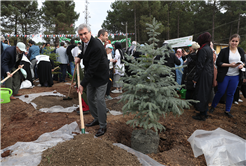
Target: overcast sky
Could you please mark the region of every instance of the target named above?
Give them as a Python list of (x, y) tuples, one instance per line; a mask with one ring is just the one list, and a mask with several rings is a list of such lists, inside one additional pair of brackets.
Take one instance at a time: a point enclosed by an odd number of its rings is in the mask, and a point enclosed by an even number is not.
[[(88, 5), (89, 16), (91, 17), (88, 22), (91, 26), (91, 30), (93, 35), (96, 36), (98, 31), (101, 29), (101, 26), (104, 20), (106, 19), (108, 9), (109, 10), (111, 10), (110, 6), (112, 2), (116, 1), (114, 0), (101, 0), (103, 1), (95, 0), (88, 0), (89, 4)], [(82, 12), (85, 11), (85, 0), (74, 0), (75, 4), (75, 11), (80, 14), (78, 21), (75, 22), (75, 27), (78, 27), (80, 23), (85, 23), (85, 13)], [(37, 37), (36, 36), (32, 39), (36, 42), (42, 42), (40, 37), (41, 36)], [(38, 0), (39, 9), (40, 7), (41, 9), (42, 3), (46, 0)]]

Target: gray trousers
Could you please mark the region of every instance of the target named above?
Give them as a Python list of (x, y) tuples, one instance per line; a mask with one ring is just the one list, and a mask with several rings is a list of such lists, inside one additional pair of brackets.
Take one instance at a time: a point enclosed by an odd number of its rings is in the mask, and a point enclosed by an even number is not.
[[(20, 88), (21, 81), (21, 77), (19, 71), (17, 71), (12, 77), (8, 78), (5, 82), (5, 87), (10, 89), (14, 92), (12, 93), (13, 95), (18, 94), (18, 92)], [(11, 73), (17, 69), (15, 68), (14, 68), (9, 72)]]
[(35, 72), (34, 67), (37, 61), (35, 57), (34, 59), (31, 60), (31, 65), (30, 65), (32, 77), (32, 79), (35, 79)]
[(107, 117), (106, 106), (105, 99), (104, 99), (107, 88), (107, 83), (101, 86), (97, 87), (92, 87), (90, 83), (87, 86), (87, 98), (90, 111), (91, 115), (95, 118), (94, 119), (99, 121), (100, 128), (103, 128), (107, 126), (106, 119), (107, 121)]

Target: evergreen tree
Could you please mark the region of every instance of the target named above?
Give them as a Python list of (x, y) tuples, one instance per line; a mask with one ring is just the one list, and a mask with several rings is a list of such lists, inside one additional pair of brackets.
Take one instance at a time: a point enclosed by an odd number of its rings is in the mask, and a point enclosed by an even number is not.
[[(146, 23), (149, 37), (149, 44), (146, 43), (144, 47), (138, 47), (138, 50), (144, 54), (146, 54), (135, 60), (134, 58), (131, 63), (125, 62), (125, 65), (128, 65), (130, 70), (134, 75), (120, 78), (125, 82), (123, 87), (124, 91), (121, 98), (120, 102), (126, 102), (122, 109), (124, 115), (129, 114), (135, 114), (134, 119), (127, 122), (127, 124), (131, 124), (133, 127), (138, 126), (142, 127), (147, 130), (148, 129), (155, 128), (156, 133), (166, 128), (158, 122), (161, 116), (166, 117), (171, 111), (173, 115), (181, 115), (183, 112), (183, 108), (189, 108), (189, 101), (177, 98), (179, 97), (175, 89), (179, 89), (183, 86), (177, 84), (174, 77), (175, 77), (172, 71), (175, 68), (171, 68), (165, 65), (163, 65), (165, 61), (164, 56), (165, 54), (169, 55), (170, 51), (167, 47), (156, 48), (159, 40), (155, 37), (161, 33), (157, 32), (157, 31), (161, 24), (157, 22), (154, 17), (153, 24)], [(158, 55), (164, 55), (159, 62), (153, 59)], [(160, 77), (160, 75), (165, 75), (165, 77)], [(132, 58), (126, 55), (128, 59)], [(183, 67), (177, 67), (180, 69)]]
[[(44, 34), (72, 34), (75, 32), (75, 28), (74, 24), (77, 19), (78, 19), (79, 15), (74, 11), (75, 7), (75, 3), (72, 1), (45, 1), (44, 3), (43, 1), (42, 11), (43, 13), (42, 18), (42, 22), (45, 29)], [(55, 39), (55, 43), (58, 43), (58, 38)], [(45, 38), (46, 40), (50, 40), (50, 38)]]
[[(38, 9), (38, 4), (37, 0), (32, 0), (30, 1), (5, 1), (1, 2), (1, 30), (3, 33), (16, 34), (27, 35), (40, 32), (39, 31), (40, 25), (39, 18), (40, 20), (40, 12)], [(25, 44), (27, 40), (28, 39), (24, 36), (23, 36), (22, 40)], [(16, 37), (15, 40), (17, 39)]]

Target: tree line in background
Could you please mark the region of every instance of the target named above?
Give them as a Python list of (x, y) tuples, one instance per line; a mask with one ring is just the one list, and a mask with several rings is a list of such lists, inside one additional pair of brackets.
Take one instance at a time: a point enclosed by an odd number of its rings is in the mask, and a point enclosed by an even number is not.
[[(110, 5), (113, 10), (107, 11), (108, 14), (105, 21), (103, 22), (102, 27), (106, 29), (111, 33), (115, 33), (126, 32), (126, 23), (128, 33), (135, 33), (135, 37), (132, 37), (132, 41), (135, 40), (140, 43), (144, 43), (148, 40), (145, 23), (150, 23), (154, 16), (163, 25), (158, 32), (162, 33), (159, 37), (160, 41), (159, 46), (166, 40), (192, 35), (195, 41), (200, 34), (207, 31), (211, 33), (213, 42), (218, 43), (228, 43), (230, 35), (237, 33), (241, 35), (241, 42), (240, 46), (246, 50), (246, 1), (229, 1), (209, 0), (207, 1), (116, 1)], [(120, 38), (120, 36), (116, 36), (116, 39)]]
[[(75, 3), (72, 1), (47, 1), (43, 2), (42, 8), (38, 10), (38, 4), (37, 0), (33, 0), (29, 1), (1, 1), (1, 31), (4, 35), (6, 33), (10, 34), (14, 33), (15, 34), (37, 34), (40, 32), (40, 28), (42, 28), (42, 34), (67, 34), (75, 32), (75, 21), (79, 18), (79, 14), (75, 13)], [(44, 38), (48, 42), (53, 39), (55, 43), (58, 43), (59, 39), (58, 37), (54, 38)], [(17, 37), (11, 37), (11, 41), (10, 41), (12, 45), (16, 45), (17, 41)], [(27, 44), (27, 37), (22, 37), (22, 41)]]

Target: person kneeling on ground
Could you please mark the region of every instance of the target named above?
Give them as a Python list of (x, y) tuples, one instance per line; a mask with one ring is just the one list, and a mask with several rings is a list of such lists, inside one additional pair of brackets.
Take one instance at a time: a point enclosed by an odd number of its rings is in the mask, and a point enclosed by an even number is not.
[(54, 62), (48, 57), (50, 56), (44, 55), (38, 55), (37, 57), (36, 55), (37, 63), (37, 72), (39, 77), (39, 81), (41, 85), (41, 86), (48, 87), (52, 87), (53, 83), (52, 73), (54, 66)]

